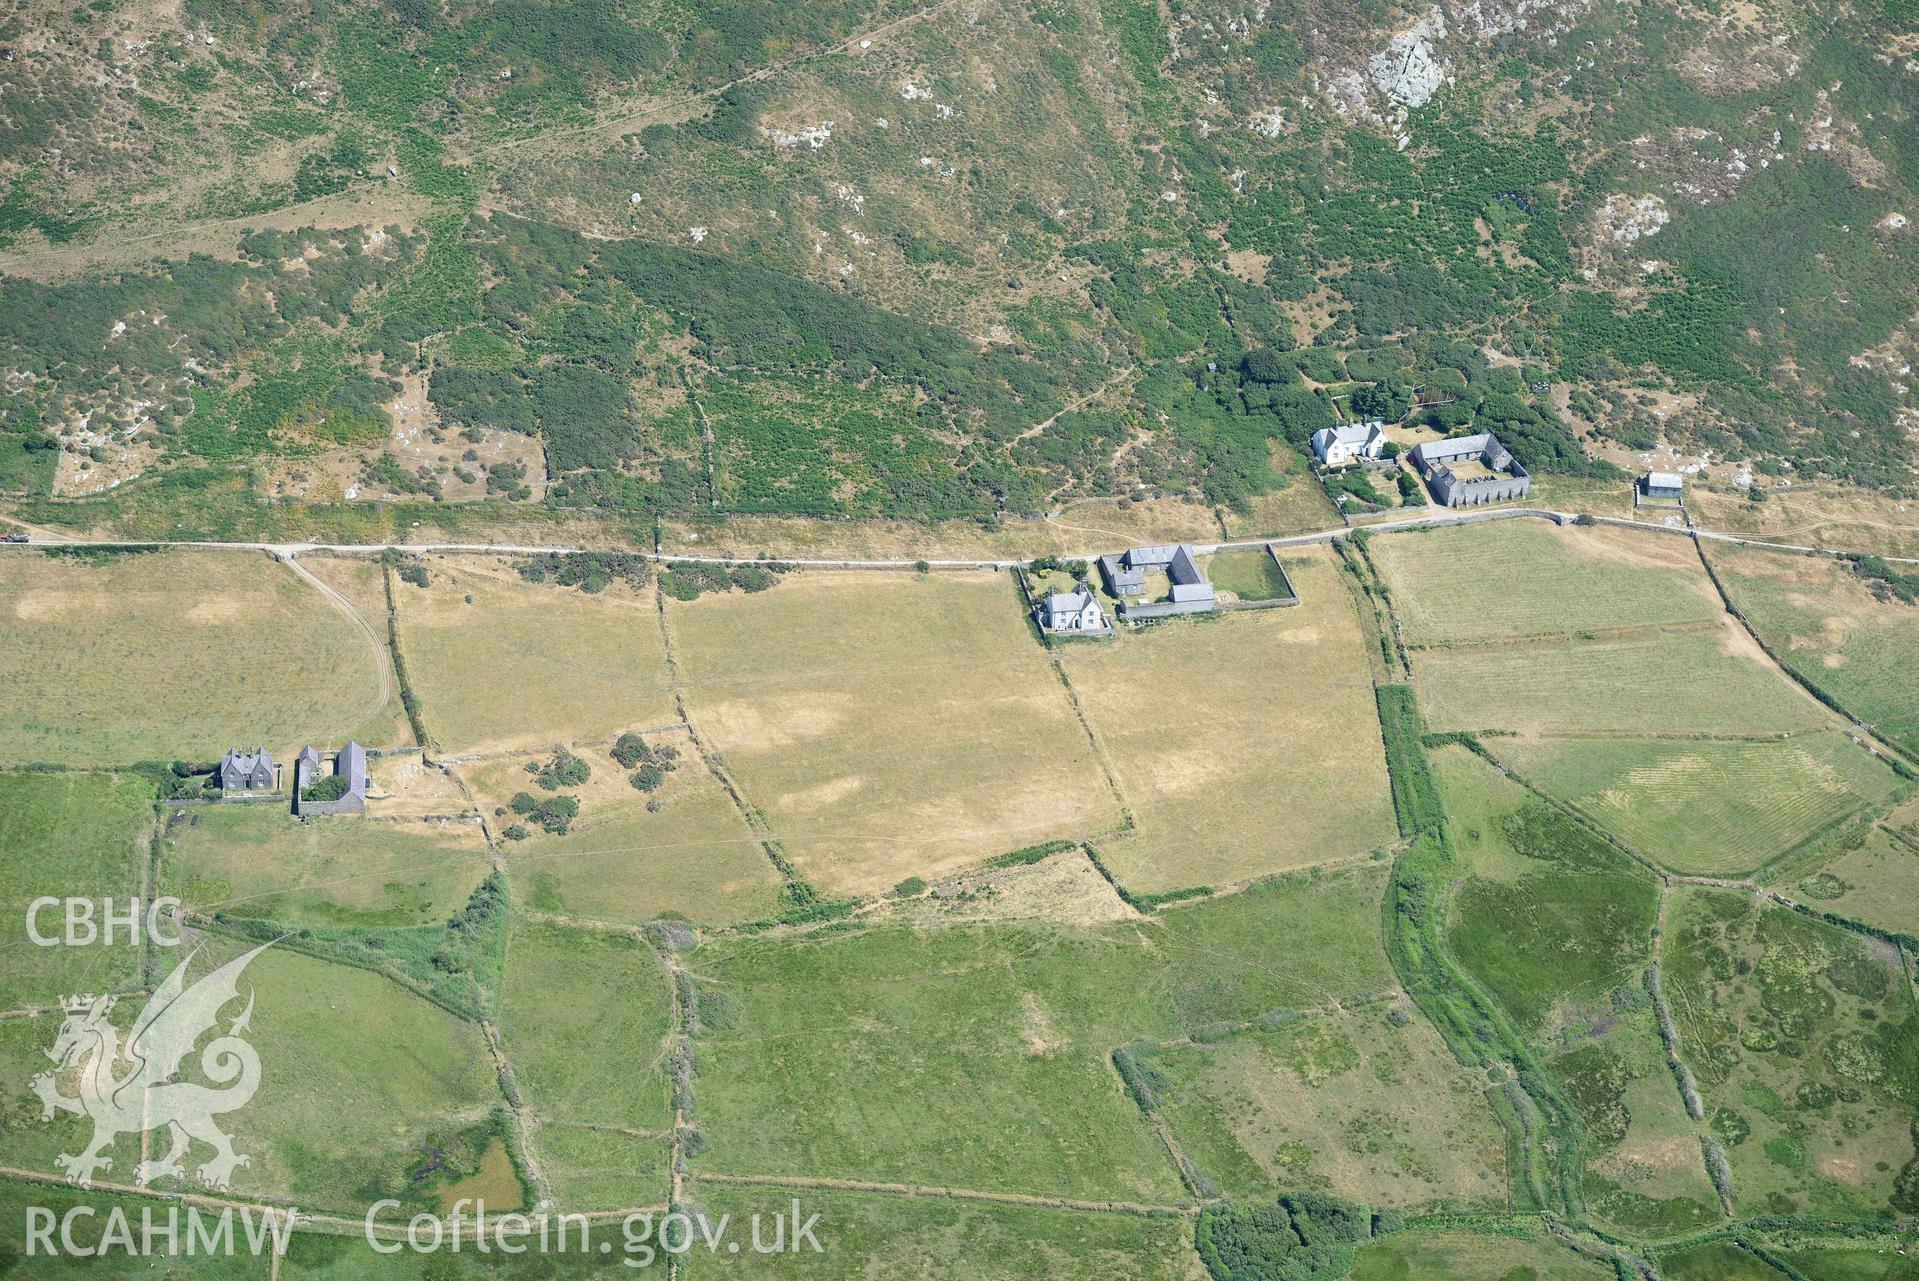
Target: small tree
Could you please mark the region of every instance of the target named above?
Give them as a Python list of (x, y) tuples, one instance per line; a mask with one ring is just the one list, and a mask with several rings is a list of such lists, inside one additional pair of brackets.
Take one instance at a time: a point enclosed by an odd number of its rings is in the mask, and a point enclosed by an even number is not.
[(347, 793), (349, 784), (345, 776), (336, 774), (326, 776), (301, 790), (301, 800), (311, 802), (328, 802), (340, 799)]

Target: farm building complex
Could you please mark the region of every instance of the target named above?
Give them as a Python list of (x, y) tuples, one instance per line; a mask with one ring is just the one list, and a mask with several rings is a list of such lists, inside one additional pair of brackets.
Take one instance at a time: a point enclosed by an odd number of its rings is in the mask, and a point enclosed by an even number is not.
[[(296, 815), (364, 813), (366, 806), (368, 750), (360, 744), (351, 740), (336, 752), (324, 753), (310, 745), (302, 747), (293, 761), (292, 808)], [(280, 769), (266, 748), (260, 747), (250, 750), (234, 748), (225, 751), (215, 774), (221, 792), (236, 797), (252, 793), (272, 793), (280, 790)], [(307, 799), (305, 793), (331, 776), (343, 780), (325, 790), (338, 794)]]
[[(1101, 556), (1100, 567), (1112, 594), (1121, 600), (1120, 613), (1125, 618), (1148, 618), (1207, 612), (1215, 608), (1215, 589), (1199, 566), (1191, 544), (1137, 546), (1118, 556)], [(1157, 602), (1140, 600), (1146, 593), (1146, 572), (1164, 571), (1170, 587), (1165, 597)], [(1138, 603), (1126, 604), (1129, 597)]]
[(1519, 498), (1529, 492), (1531, 476), (1522, 464), (1489, 431), (1457, 438), (1425, 442), (1414, 449), (1411, 456), (1438, 504), (1453, 508), (1473, 506)]
[(294, 812), (303, 816), (321, 814), (364, 813), (367, 784), (367, 751), (361, 744), (350, 741), (334, 755), (331, 774), (344, 780), (344, 792), (330, 799), (306, 799), (305, 792), (326, 777), (322, 773), (323, 755), (311, 746), (304, 747), (294, 760)]

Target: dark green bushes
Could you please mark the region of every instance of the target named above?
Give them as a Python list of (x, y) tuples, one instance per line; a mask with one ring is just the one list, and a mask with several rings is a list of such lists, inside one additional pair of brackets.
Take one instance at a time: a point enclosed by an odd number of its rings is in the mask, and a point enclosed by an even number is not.
[(1210, 1207), (1202, 1211), (1196, 1230), (1196, 1247), (1214, 1281), (1321, 1281), (1342, 1276), (1351, 1268), (1358, 1247), (1391, 1226), (1367, 1207), (1316, 1193), (1283, 1193), (1271, 1204), (1252, 1207)]
[(602, 593), (617, 577), (636, 587), (644, 585), (651, 571), (647, 557), (637, 553), (615, 552), (578, 552), (574, 553), (544, 553), (519, 562), (515, 569), (524, 580), (535, 583), (550, 581), (561, 587), (575, 587), (590, 594)]
[(563, 787), (578, 787), (589, 780), (591, 773), (589, 763), (562, 747), (557, 750), (551, 759), (545, 762), (528, 762), (524, 768), (527, 773), (534, 775), (539, 785), (547, 791), (557, 791)]
[(311, 802), (328, 802), (338, 800), (345, 795), (349, 787), (349, 780), (343, 775), (334, 774), (325, 776), (301, 790), (301, 800)]
[(693, 562), (675, 562), (662, 571), (660, 585), (665, 594), (682, 601), (691, 601), (706, 593), (725, 593), (736, 589), (749, 593), (768, 590), (777, 583), (782, 567), (774, 565), (746, 565), (730, 567)]
[(1440, 800), (1422, 746), (1422, 728), (1413, 690), (1409, 686), (1389, 685), (1376, 688), (1376, 700), (1381, 721), (1394, 804), (1402, 837), (1433, 830), (1444, 821)]
[(510, 803), (513, 812), (537, 824), (549, 834), (558, 835), (566, 833), (580, 811), (578, 800), (569, 794), (540, 799), (527, 792), (515, 793)]

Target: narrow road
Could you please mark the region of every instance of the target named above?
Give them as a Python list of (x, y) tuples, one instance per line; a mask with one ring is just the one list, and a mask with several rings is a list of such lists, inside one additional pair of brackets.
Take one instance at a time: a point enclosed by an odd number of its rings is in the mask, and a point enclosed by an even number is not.
[[(437, 541), (358, 544), (351, 543), (177, 540), (104, 539), (52, 535), (35, 537), (32, 543), (0, 545), (0, 552), (10, 547), (157, 547), (210, 550), (253, 550), (289, 560), (304, 554), (375, 554), (389, 550), (405, 552), (498, 555), (571, 554), (594, 550), (573, 545)], [(1301, 546), (1332, 542), (1357, 532), (1386, 533), (1521, 518), (1546, 519), (1562, 525), (1572, 523), (1579, 513), (1527, 507), (1444, 511), (1350, 528), (1343, 525), (1301, 534), (1193, 544), (1195, 552), (1204, 555), (1222, 551)], [(778, 563), (819, 569), (901, 569), (921, 562), (938, 569), (1010, 569), (1026, 564), (1030, 558), (958, 557), (918, 557), (903, 555), (885, 559), (777, 557)], [(1697, 527), (1683, 528), (1619, 517), (1596, 516), (1597, 524), (1799, 554), (1838, 557), (1848, 554), (1846, 549), (1789, 544)], [(644, 551), (638, 553), (655, 562), (741, 566), (763, 563), (759, 558)], [(1057, 559), (1090, 561), (1125, 549), (1115, 548), (1052, 553)], [(1919, 557), (1883, 556), (1888, 563), (1919, 566)]]

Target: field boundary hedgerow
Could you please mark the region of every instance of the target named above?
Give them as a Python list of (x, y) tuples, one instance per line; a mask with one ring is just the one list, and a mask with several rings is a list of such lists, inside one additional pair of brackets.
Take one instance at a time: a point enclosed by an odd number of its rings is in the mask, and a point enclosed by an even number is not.
[(1005, 1193), (914, 1184), (884, 1182), (819, 1176), (749, 1175), (703, 1172), (691, 1172), (686, 1178), (695, 1185), (701, 1182), (732, 1185), (862, 1192), (918, 1198), (955, 1200), (1156, 1218), (1193, 1218), (1200, 1212), (1201, 1206), (1160, 1205), (1116, 1200), (1100, 1201), (1017, 1193)]
[(655, 608), (668, 680), (671, 686), (676, 714), (708, 773), (718, 783), (753, 836), (783, 884), (779, 894), (788, 907), (771, 917), (729, 925), (729, 931), (752, 932), (787, 925), (813, 924), (845, 918), (859, 906), (855, 900), (825, 896), (801, 874), (767, 824), (760, 809), (749, 802), (718, 751), (699, 730), (691, 718), (684, 697), (679, 656), (667, 617), (666, 597), (656, 581), (654, 585)]
[(425, 726), (421, 702), (410, 681), (399, 634), (399, 617), (393, 583), (392, 557), (384, 555), (380, 559), (386, 607), (387, 637), (394, 677), (398, 684), (403, 708), (417, 746), (429, 751), (435, 745)]
[[(1451, 955), (1444, 938), (1445, 902), (1457, 867), (1442, 803), (1425, 757), (1414, 693), (1409, 686), (1388, 686), (1377, 691), (1396, 804), (1411, 843), (1394, 861), (1389, 889), (1382, 906), (1386, 953), (1401, 983), (1463, 1065), (1504, 1067), (1505, 1085), (1486, 1094), (1508, 1132), (1509, 1179), (1514, 1188), (1523, 1187), (1536, 1208), (1559, 1210), (1577, 1220), (1585, 1217), (1581, 1183), (1583, 1128), (1576, 1114), (1502, 1008), (1470, 978)], [(1552, 1166), (1548, 1171), (1535, 1164), (1542, 1148)], [(1544, 1126), (1543, 1136), (1533, 1132), (1533, 1113)]]

